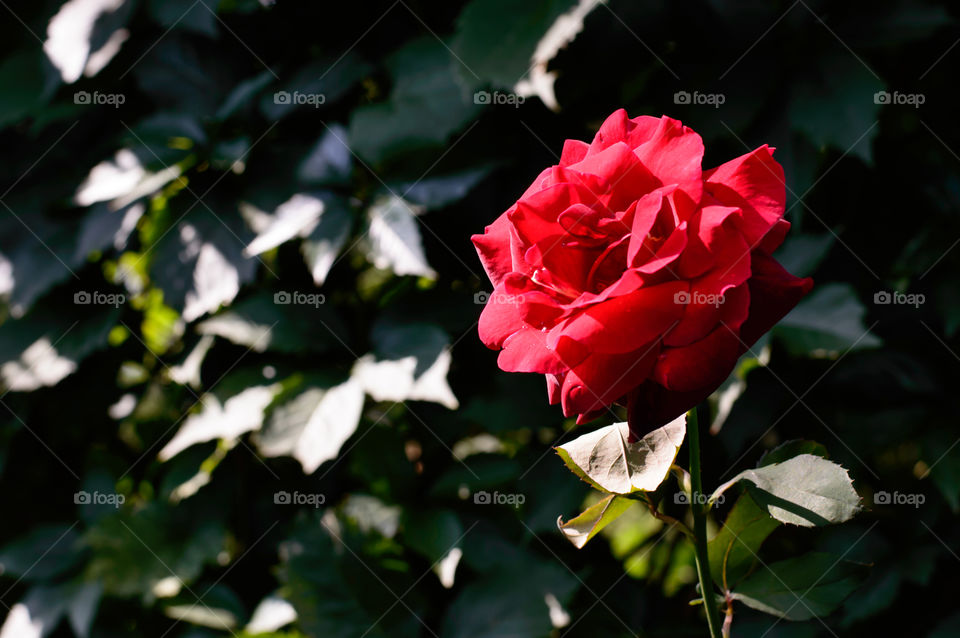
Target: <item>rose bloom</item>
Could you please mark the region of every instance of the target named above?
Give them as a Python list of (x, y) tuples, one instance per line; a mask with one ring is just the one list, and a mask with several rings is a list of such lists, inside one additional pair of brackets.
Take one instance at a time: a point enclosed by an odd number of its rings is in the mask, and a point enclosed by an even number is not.
[(641, 116), (630, 120), (622, 108), (606, 119), (591, 144), (567, 139), (559, 163), (543, 171), (517, 202), (472, 240), (494, 288), (478, 322), (480, 338), (489, 348), (501, 350), (497, 361), (502, 370), (545, 374), (550, 404), (560, 403), (565, 416), (578, 415), (578, 424), (591, 419), (613, 403), (627, 404), (632, 435), (636, 437), (684, 413), (710, 395), (730, 373), (740, 356), (809, 292), (813, 281), (788, 274), (771, 255), (783, 240), (790, 224), (784, 220), (785, 188), (782, 166), (773, 159), (773, 150), (766, 145), (710, 170), (702, 170), (703, 143), (699, 135), (673, 118)]

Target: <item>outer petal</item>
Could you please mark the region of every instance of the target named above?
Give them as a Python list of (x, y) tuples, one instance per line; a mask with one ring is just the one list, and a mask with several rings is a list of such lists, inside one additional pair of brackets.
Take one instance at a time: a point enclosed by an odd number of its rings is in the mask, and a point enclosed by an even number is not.
[(755, 251), (751, 256), (751, 267), (754, 275), (748, 281), (751, 299), (748, 316), (740, 331), (742, 342), (747, 345), (740, 347), (744, 351), (788, 313), (812, 288), (813, 280), (809, 278), (799, 278), (790, 274), (773, 258), (761, 252)]
[(665, 185), (677, 184), (696, 203), (700, 202), (703, 190), (702, 171), (701, 165), (704, 149), (701, 137), (691, 129), (683, 126), (680, 122), (664, 116), (660, 120), (659, 126), (651, 138), (636, 148), (635, 152), (647, 168)]
[(503, 347), (498, 358), (498, 364), (501, 369), (507, 372), (533, 372), (545, 374), (561, 374), (566, 372), (566, 367), (553, 352), (545, 347), (544, 342), (545, 334), (539, 330), (528, 327), (524, 327), (507, 338), (504, 342)]
[(507, 274), (516, 270), (522, 271), (527, 270), (523, 263), (522, 252), (519, 239), (516, 235), (508, 218), (509, 211), (500, 216), (491, 224), (487, 226), (483, 234), (474, 235), (470, 238), (475, 246), (484, 269), (494, 286), (498, 285)]
[(600, 152), (609, 146), (618, 142), (624, 142), (633, 149), (650, 139), (660, 123), (661, 119), (644, 115), (630, 120), (625, 109), (619, 109), (606, 118), (590, 145), (589, 154)]
[(691, 392), (703, 388), (709, 388), (710, 393), (723, 382), (733, 369), (741, 351), (741, 342), (735, 327), (724, 323), (718, 326), (704, 338), (685, 346), (663, 348), (654, 368), (652, 378), (668, 390), (680, 392)]
[(564, 143), (559, 164), (561, 166), (566, 166), (581, 161), (587, 153), (589, 145), (579, 140), (567, 139)]
[(647, 381), (631, 392), (628, 398), (628, 420), (632, 441), (638, 440), (651, 431), (671, 421), (699, 404), (711, 394), (713, 389), (699, 389), (689, 392), (676, 392), (667, 390), (653, 381)]
[(741, 234), (736, 228), (737, 222), (735, 218), (740, 212), (739, 208), (717, 205), (706, 205), (691, 216), (688, 226), (688, 246), (679, 260), (678, 273), (682, 278), (695, 278), (710, 269), (716, 262), (717, 254), (721, 252), (726, 239), (734, 232), (740, 238)]
[(590, 413), (610, 405), (627, 394), (645, 380), (649, 375), (659, 350), (659, 342), (644, 345), (642, 349), (621, 354), (605, 355), (593, 355), (565, 375), (561, 391), (561, 401), (565, 416)]
[(724, 205), (742, 208), (741, 229), (750, 245), (755, 246), (783, 215), (785, 203), (785, 185), (783, 167), (773, 159), (772, 150), (766, 145), (704, 173), (707, 191)]
[(642, 288), (631, 294), (619, 297), (597, 304), (577, 313), (553, 330), (547, 340), (547, 347), (555, 347), (561, 335), (580, 343), (591, 351), (601, 353), (623, 353), (635, 350), (645, 344), (656, 340), (678, 322), (685, 308), (675, 302), (675, 296), (688, 290), (688, 283), (676, 281), (647, 288)]

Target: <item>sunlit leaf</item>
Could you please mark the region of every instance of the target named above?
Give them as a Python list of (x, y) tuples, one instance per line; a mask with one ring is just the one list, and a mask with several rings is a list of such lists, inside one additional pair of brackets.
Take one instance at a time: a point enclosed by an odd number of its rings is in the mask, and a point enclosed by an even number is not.
[(668, 424), (649, 433), (638, 441), (629, 444), (629, 428), (626, 422), (603, 427), (558, 447), (557, 452), (566, 464), (575, 474), (601, 491), (617, 494), (628, 494), (639, 491), (654, 491), (668, 474), (685, 436), (685, 416), (681, 416)]

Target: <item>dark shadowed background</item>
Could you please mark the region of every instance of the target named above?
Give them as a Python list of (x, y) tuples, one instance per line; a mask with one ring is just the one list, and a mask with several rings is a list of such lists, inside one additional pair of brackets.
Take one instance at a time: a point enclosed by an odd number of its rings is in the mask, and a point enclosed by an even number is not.
[[(0, 586), (4, 638), (261, 636), (482, 638), (706, 635), (695, 599), (693, 550), (684, 537), (635, 507), (583, 550), (574, 549), (555, 528), (589, 502), (589, 488), (565, 469), (550, 447), (583, 432), (548, 405), (542, 378), (500, 372), (475, 331), (489, 285), (468, 239), (513, 203), (539, 171), (557, 160), (564, 138), (588, 139), (612, 110), (676, 117), (705, 137), (707, 168), (768, 142), (786, 169), (791, 237), (777, 255), (792, 272), (816, 278), (814, 292), (746, 358), (713, 403), (715, 435), (703, 441), (706, 484), (712, 486), (755, 464), (765, 450), (793, 437), (819, 440), (851, 474), (867, 508), (851, 524), (814, 530), (781, 527), (763, 546), (764, 563), (817, 548), (872, 566), (867, 582), (830, 616), (794, 624), (738, 607), (733, 636), (959, 636), (960, 431), (957, 427), (960, 329), (960, 158), (958, 8), (951, 2), (730, 1), (688, 2), (529, 0), (261, 3), (250, 0), (84, 0), (3, 2), (0, 11)], [(668, 512), (683, 516), (672, 478), (660, 489)]]

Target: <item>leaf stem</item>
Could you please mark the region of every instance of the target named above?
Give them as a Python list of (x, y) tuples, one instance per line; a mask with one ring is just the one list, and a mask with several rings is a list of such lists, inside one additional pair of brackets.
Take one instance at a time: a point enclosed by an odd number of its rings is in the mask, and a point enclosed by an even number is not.
[(694, 541), (696, 548), (696, 566), (711, 638), (722, 638), (718, 607), (714, 592), (714, 588), (709, 566), (706, 531), (706, 515), (702, 501), (703, 497), (700, 457), (700, 447), (697, 408), (693, 408), (688, 412), (686, 420), (689, 451), (689, 468), (691, 484), (691, 495), (690, 502), (694, 523)]
[(722, 638), (731, 638), (731, 631), (733, 619), (733, 600), (727, 592), (726, 599), (726, 603), (725, 616), (722, 628)]

